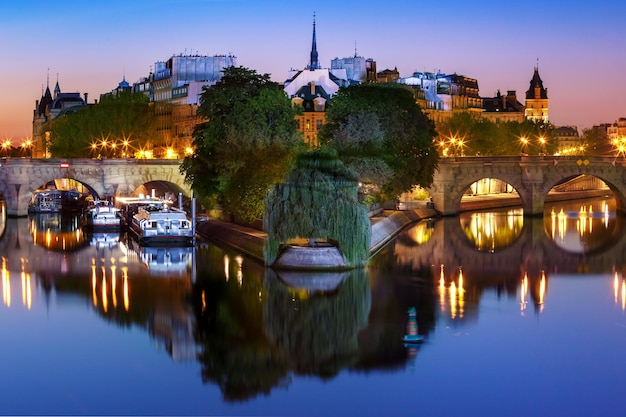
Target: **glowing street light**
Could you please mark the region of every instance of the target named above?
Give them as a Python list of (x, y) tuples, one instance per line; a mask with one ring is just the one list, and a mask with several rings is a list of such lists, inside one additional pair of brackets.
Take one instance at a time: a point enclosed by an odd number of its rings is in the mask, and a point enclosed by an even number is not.
[(1, 145), (6, 157), (10, 156), (9, 155), (9, 152), (12, 146), (11, 140), (7, 139)]
[(526, 137), (522, 136), (520, 139), (521, 146), (521, 150), (522, 154), (527, 155), (528, 153), (528, 140)]
[(32, 141), (29, 139), (24, 140), (21, 145), (23, 151), (26, 156), (32, 156), (31, 150), (32, 146)]

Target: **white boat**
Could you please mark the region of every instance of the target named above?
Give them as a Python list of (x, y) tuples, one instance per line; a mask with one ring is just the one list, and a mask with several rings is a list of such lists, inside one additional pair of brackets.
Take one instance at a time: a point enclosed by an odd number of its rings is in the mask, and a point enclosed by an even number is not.
[(113, 206), (111, 202), (104, 200), (96, 200), (84, 211), (81, 219), (83, 227), (87, 229), (103, 231), (106, 230), (116, 230), (120, 228), (121, 224), (121, 218), (119, 214), (119, 209)]
[(185, 211), (170, 207), (167, 203), (152, 203), (137, 208), (137, 213), (133, 215), (130, 227), (131, 232), (135, 235), (140, 244), (151, 246), (167, 245), (174, 246), (193, 246), (195, 233), (192, 222), (187, 216)]
[(115, 200), (115, 206), (119, 211), (123, 226), (130, 228), (134, 215), (137, 214), (139, 207), (152, 205), (169, 204), (171, 203), (166, 200), (154, 197), (147, 197), (141, 196), (139, 197), (117, 197)]

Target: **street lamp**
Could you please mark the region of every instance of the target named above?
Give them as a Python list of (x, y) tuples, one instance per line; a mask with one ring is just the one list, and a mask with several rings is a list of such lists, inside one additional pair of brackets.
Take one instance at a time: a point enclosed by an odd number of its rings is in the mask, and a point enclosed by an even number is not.
[(457, 143), (458, 143), (459, 155), (460, 156), (464, 156), (463, 148), (464, 144), (464, 140), (463, 139), (459, 139)]
[(1, 144), (3, 152), (4, 150), (5, 156), (6, 157), (10, 156), (9, 155), (9, 152), (12, 145), (11, 141), (8, 139), (7, 139)]
[(32, 157), (32, 153), (31, 150), (32, 146), (32, 142), (30, 139), (26, 139), (21, 145), (22, 149), (24, 152), (25, 156)]
[(523, 155), (527, 155), (528, 153), (528, 140), (526, 137), (522, 137), (520, 138), (521, 148), (521, 152)]

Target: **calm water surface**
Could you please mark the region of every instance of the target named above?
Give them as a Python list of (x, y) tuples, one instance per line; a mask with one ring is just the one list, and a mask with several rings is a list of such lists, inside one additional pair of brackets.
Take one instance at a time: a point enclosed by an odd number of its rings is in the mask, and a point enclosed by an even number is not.
[[(619, 416), (625, 414), (626, 288), (623, 273), (626, 262), (624, 219), (615, 215), (613, 201), (596, 200), (550, 206), (543, 219), (525, 219), (518, 210), (476, 213), (417, 224), (402, 233), (374, 257), (365, 269), (342, 274), (277, 274), (232, 251), (210, 245), (189, 249), (148, 250), (119, 235), (87, 235), (80, 230), (76, 219), (47, 216), (0, 220), (0, 260), (2, 302), (0, 306), (0, 414), (96, 415), (397, 416), (414, 415), (521, 416), (590, 415)], [(409, 307), (416, 307), (418, 329), (426, 340), (419, 346), (404, 346)]]

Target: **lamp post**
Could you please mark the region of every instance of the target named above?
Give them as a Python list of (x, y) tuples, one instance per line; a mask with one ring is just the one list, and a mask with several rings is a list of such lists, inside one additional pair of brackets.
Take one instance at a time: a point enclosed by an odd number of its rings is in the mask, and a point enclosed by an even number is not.
[(123, 150), (122, 151), (122, 156), (123, 158), (127, 158), (129, 157), (128, 153), (129, 141), (128, 139), (124, 139), (122, 143)]
[(8, 139), (6, 139), (2, 144), (2, 150), (4, 151), (5, 155), (5, 157), (8, 157), (12, 145), (10, 140)]
[(545, 144), (546, 146), (546, 141), (544, 137), (542, 135), (540, 138), (539, 136), (540, 148), (540, 155), (545, 155), (546, 151)]
[(21, 145), (22, 149), (24, 152), (25, 156), (30, 157), (32, 157), (32, 142), (30, 139), (26, 139)]
[(528, 139), (525, 137), (521, 137), (520, 139), (521, 147), (521, 151), (522, 155), (528, 155)]

